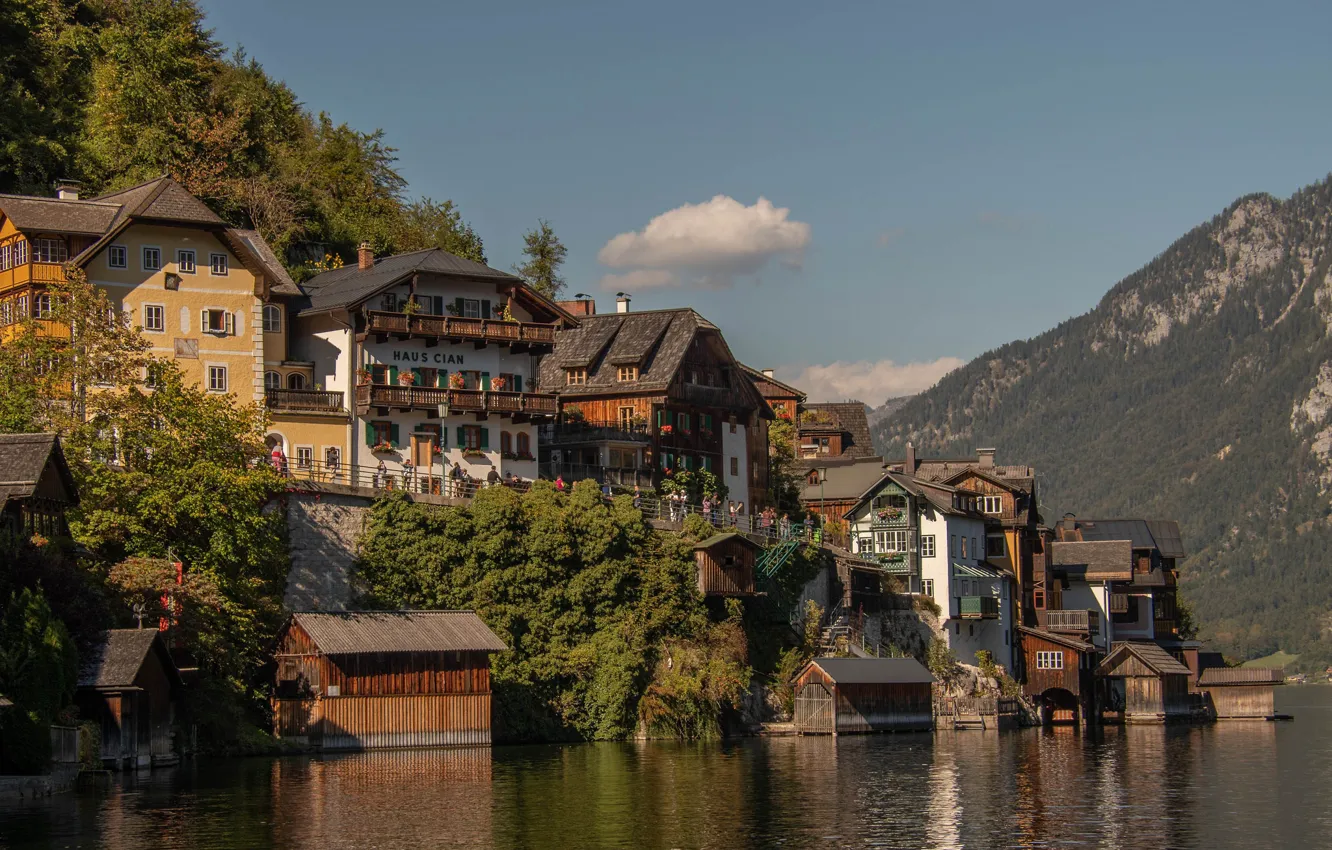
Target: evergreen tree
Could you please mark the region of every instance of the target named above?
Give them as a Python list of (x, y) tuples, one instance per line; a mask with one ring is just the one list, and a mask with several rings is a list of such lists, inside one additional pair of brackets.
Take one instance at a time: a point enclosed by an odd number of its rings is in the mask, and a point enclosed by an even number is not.
[(529, 259), (520, 265), (514, 266), (514, 271), (538, 292), (552, 299), (557, 299), (564, 287), (566, 281), (559, 274), (559, 269), (566, 259), (567, 249), (559, 239), (548, 221), (539, 219), (537, 228), (525, 234), (523, 254)]

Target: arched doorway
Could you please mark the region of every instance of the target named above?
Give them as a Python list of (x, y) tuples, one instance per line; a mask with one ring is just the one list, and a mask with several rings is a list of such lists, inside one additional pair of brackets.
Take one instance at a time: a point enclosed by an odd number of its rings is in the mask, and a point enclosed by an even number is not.
[(1080, 706), (1077, 696), (1065, 688), (1049, 688), (1040, 695), (1041, 705), (1042, 721), (1044, 725), (1059, 724), (1078, 724), (1080, 717)]
[(288, 453), (288, 446), (284, 436), (276, 432), (270, 432), (265, 439), (265, 459), (270, 458), (275, 448), (280, 449), (285, 457)]

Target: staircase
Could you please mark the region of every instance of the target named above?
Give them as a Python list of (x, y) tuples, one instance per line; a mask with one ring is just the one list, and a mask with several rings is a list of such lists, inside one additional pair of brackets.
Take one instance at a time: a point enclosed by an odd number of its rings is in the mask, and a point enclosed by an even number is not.
[(756, 573), (761, 578), (772, 578), (791, 557), (801, 543), (799, 539), (789, 538), (780, 540), (764, 549), (755, 566)]

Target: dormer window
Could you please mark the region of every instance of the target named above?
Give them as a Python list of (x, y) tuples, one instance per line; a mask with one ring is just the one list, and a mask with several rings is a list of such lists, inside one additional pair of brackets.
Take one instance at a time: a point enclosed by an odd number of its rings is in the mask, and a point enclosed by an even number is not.
[(576, 385), (584, 385), (587, 381), (587, 372), (586, 368), (572, 368), (566, 370), (566, 383), (571, 386)]
[(986, 496), (982, 498), (982, 512), (986, 514), (997, 515), (1002, 513), (1002, 499), (998, 496)]
[(618, 381), (622, 382), (635, 381), (639, 378), (639, 371), (637, 366), (620, 366), (618, 369)]

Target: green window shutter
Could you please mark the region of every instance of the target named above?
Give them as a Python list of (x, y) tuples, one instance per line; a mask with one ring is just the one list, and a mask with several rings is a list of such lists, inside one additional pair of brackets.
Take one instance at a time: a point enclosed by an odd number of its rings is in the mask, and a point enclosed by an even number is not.
[(488, 391), (490, 390), (490, 373), (486, 372), (480, 372), (480, 389)]
[(513, 375), (513, 392), (522, 392), (522, 375)]
[(390, 441), (396, 448), (399, 444), (399, 425), (395, 423), (390, 425)]
[(442, 296), (432, 296), (432, 310), (435, 315), (444, 315), (444, 300)]
[(663, 409), (659, 409), (657, 412), (657, 425), (659, 428), (666, 423), (666, 411)]
[(458, 448), (466, 448), (466, 434), (464, 426), (456, 426), (456, 440)]
[(459, 317), (464, 316), (464, 299), (461, 297), (457, 297), (455, 300), (455, 308)]
[(480, 428), (480, 448), (484, 450), (489, 449), (489, 428), (484, 426)]
[(393, 365), (389, 365), (387, 369), (388, 377), (388, 385), (396, 385), (398, 380), (398, 368)]
[(365, 425), (365, 443), (372, 446), (375, 444), (375, 430), (372, 423), (368, 422)]
[(448, 371), (444, 369), (437, 370), (437, 387), (442, 388), (448, 388)]
[(492, 311), (492, 303), (488, 300), (481, 300), (481, 314), (482, 318), (487, 319), (493, 318)]

